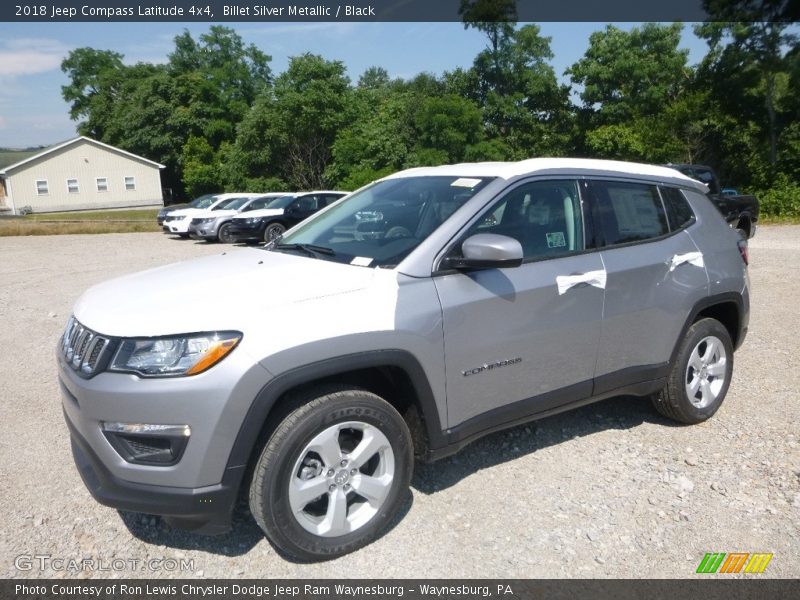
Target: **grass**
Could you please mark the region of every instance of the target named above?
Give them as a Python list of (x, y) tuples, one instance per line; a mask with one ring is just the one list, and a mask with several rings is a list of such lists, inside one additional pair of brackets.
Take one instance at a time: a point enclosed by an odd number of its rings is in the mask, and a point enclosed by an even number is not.
[(800, 224), (800, 216), (774, 216), (762, 215), (759, 219), (758, 225), (796, 225)]
[(125, 210), (113, 210), (32, 214), (24, 217), (0, 219), (0, 237), (14, 236), (116, 233), (141, 232), (157, 232), (161, 230), (156, 221), (157, 209), (127, 209)]
[(159, 209), (132, 209), (112, 210), (69, 212), (47, 213), (37, 213), (26, 216), (26, 219), (37, 221), (53, 221), (57, 220), (74, 221), (104, 221), (127, 220), (146, 220), (155, 222), (156, 217)]

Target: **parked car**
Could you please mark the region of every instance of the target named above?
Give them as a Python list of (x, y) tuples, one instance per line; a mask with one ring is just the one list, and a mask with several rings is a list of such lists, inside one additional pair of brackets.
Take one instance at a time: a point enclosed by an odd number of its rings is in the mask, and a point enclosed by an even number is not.
[(230, 233), (231, 221), (234, 216), (266, 208), (275, 199), (286, 195), (285, 191), (276, 193), (270, 193), (254, 197), (245, 197), (237, 198), (227, 204), (221, 209), (208, 211), (204, 214), (198, 214), (191, 219), (188, 231), (191, 238), (209, 241), (219, 241), (229, 243), (233, 241)]
[(737, 230), (744, 239), (754, 236), (756, 232), (760, 210), (759, 200), (751, 195), (739, 195), (735, 189), (721, 189), (719, 181), (714, 171), (709, 166), (690, 164), (669, 164), (668, 167), (675, 169), (690, 177), (707, 185), (709, 189), (708, 195), (712, 202), (717, 208), (731, 227)]
[[(168, 522), (208, 533), (227, 531), (239, 493), (246, 493), (252, 515), (275, 547), (301, 560), (329, 559), (365, 546), (384, 531), (405, 504), (414, 461), (446, 457), (485, 434), (615, 395), (650, 397), (659, 413), (681, 423), (702, 423), (720, 408), (731, 381), (735, 353), (748, 331), (749, 301), (746, 242), (730, 229), (708, 198), (705, 185), (665, 167), (581, 159), (535, 159), (514, 163), (483, 163), (411, 169), (383, 178), (318, 213), (268, 245), (193, 260), (118, 278), (90, 289), (77, 302), (61, 339), (57, 358), (63, 409), (71, 435), (74, 459), (87, 487), (99, 502), (125, 510), (165, 515)], [(357, 214), (383, 213), (381, 229), (363, 237), (351, 226)], [(184, 303), (178, 312), (163, 309), (177, 298), (199, 298), (203, 303)], [(396, 215), (408, 234), (389, 236)], [(408, 208), (390, 216), (387, 205)], [(501, 492), (493, 510), (505, 510)]]
[(214, 194), (206, 194), (198, 197), (187, 203), (174, 204), (161, 208), (157, 215), (157, 221), (159, 226), (163, 226), (164, 220), (168, 214), (174, 211), (187, 208), (199, 208), (206, 200), (215, 196)]
[(288, 229), (306, 219), (321, 209), (349, 193), (340, 191), (314, 191), (288, 194), (271, 202), (265, 210), (253, 211), (246, 215), (240, 215), (232, 219), (229, 231), (232, 241), (239, 242), (249, 242), (270, 241), (279, 237)]
[(199, 203), (196, 207), (176, 210), (168, 214), (165, 218), (164, 223), (162, 228), (165, 233), (172, 234), (176, 234), (184, 238), (189, 238), (189, 228), (192, 219), (196, 216), (206, 214), (206, 211), (213, 211), (222, 210), (232, 203), (242, 198), (247, 199), (253, 198), (258, 196), (258, 194), (246, 193), (226, 193), (212, 196)]

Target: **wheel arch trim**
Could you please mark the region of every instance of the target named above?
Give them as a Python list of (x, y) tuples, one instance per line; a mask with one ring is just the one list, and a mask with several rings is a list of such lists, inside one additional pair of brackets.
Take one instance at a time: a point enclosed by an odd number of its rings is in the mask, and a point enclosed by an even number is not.
[(270, 415), (281, 397), (291, 390), (310, 382), (354, 371), (372, 368), (393, 367), (401, 369), (408, 377), (414, 389), (428, 438), (428, 444), (432, 446), (446, 445), (446, 438), (442, 430), (434, 395), (421, 364), (412, 354), (405, 350), (389, 349), (356, 353), (323, 360), (300, 366), (280, 374), (268, 382), (259, 392), (248, 410), (236, 437), (225, 470), (240, 469), (247, 466), (260, 434)]

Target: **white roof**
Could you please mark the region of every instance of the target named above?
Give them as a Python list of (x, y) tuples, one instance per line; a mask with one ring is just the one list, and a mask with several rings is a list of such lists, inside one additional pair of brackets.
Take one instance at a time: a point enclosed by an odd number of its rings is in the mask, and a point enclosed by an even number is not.
[(129, 157), (149, 164), (160, 169), (166, 168), (164, 165), (115, 147), (84, 136), (81, 136), (46, 149), (39, 153), (6, 167), (0, 171), (0, 174), (4, 174), (25, 164), (38, 159), (46, 155), (62, 149), (74, 144), (80, 141), (84, 141), (100, 147)]
[(680, 185), (693, 187), (704, 192), (708, 191), (707, 186), (670, 168), (640, 163), (606, 160), (570, 158), (534, 158), (515, 162), (495, 162), (465, 163), (432, 167), (421, 167), (404, 170), (389, 176), (384, 179), (420, 176), (495, 177), (505, 179), (511, 179), (522, 175), (560, 174), (567, 173), (587, 176), (592, 175), (625, 175), (641, 178), (672, 182)]

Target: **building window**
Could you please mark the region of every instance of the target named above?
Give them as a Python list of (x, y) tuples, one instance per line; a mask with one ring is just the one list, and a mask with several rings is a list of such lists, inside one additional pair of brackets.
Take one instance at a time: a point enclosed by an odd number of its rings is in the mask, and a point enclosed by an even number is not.
[(49, 195), (48, 181), (46, 180), (36, 180), (36, 189), (37, 195)]
[(79, 193), (79, 189), (78, 180), (73, 178), (74, 179), (67, 179), (67, 183), (68, 193)]
[(131, 176), (126, 176), (124, 179), (125, 186), (125, 190), (127, 191), (136, 189), (136, 186), (135, 177)]
[(103, 177), (98, 177), (100, 178), (96, 178), (96, 184), (98, 193), (99, 192), (104, 192), (108, 191), (108, 185), (107, 178)]

